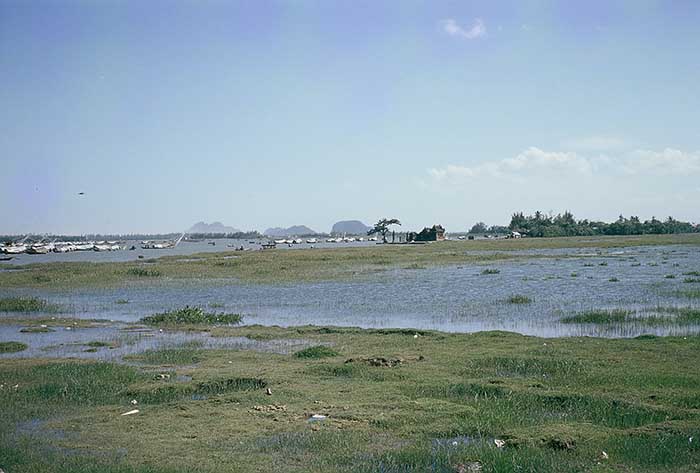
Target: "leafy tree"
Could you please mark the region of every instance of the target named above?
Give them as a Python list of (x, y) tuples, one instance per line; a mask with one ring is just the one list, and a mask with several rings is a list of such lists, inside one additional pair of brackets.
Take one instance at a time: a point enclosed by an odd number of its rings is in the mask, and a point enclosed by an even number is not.
[(388, 232), (391, 225), (402, 225), (398, 219), (391, 219), (383, 218), (376, 223), (373, 228), (368, 231), (368, 235), (380, 234), (382, 236), (382, 240), (385, 244), (387, 241), (386, 236)]
[(486, 233), (488, 230), (486, 224), (483, 222), (479, 222), (475, 224), (474, 224), (469, 231), (469, 233), (473, 234)]

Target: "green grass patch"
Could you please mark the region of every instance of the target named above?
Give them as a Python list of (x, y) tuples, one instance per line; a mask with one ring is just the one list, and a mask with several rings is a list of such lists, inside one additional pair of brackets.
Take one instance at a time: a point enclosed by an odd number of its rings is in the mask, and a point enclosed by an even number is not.
[(296, 358), (311, 359), (315, 359), (331, 357), (337, 356), (340, 354), (333, 349), (327, 346), (323, 345), (317, 345), (319, 346), (314, 346), (295, 352), (294, 355)]
[(488, 268), (481, 271), (482, 276), (483, 275), (493, 275), (501, 273), (499, 269), (494, 269)]
[(623, 322), (627, 321), (629, 316), (633, 314), (634, 312), (630, 310), (620, 309), (614, 309), (610, 310), (592, 310), (586, 311), (570, 316), (565, 317), (561, 319), (562, 323), (595, 324), (610, 324)]
[(690, 299), (700, 299), (700, 289), (696, 289), (695, 288), (691, 289), (686, 289), (677, 291), (673, 294), (679, 297), (682, 297)]
[(59, 308), (57, 305), (49, 303), (45, 300), (33, 297), (7, 297), (5, 298), (0, 298), (0, 312), (57, 312)]
[(156, 314), (142, 318), (141, 322), (151, 325), (231, 325), (240, 324), (243, 317), (239, 314), (225, 313), (207, 312), (203, 309), (199, 307), (191, 307), (187, 306), (183, 308)]
[(150, 269), (138, 267), (127, 268), (126, 273), (127, 275), (132, 276), (148, 278), (160, 277), (162, 274), (161, 272), (155, 269)]
[(506, 299), (506, 302), (510, 304), (529, 304), (533, 302), (533, 299), (527, 296), (523, 295), (516, 294), (511, 296)]
[(125, 357), (128, 359), (151, 365), (167, 365), (172, 366), (196, 364), (203, 360), (204, 354), (201, 342), (191, 342), (184, 344), (171, 347), (147, 350), (142, 353)]
[(689, 277), (685, 277), (683, 281), (685, 283), (700, 283), (700, 278)]
[(626, 323), (632, 322), (638, 324), (653, 326), (666, 326), (677, 325), (682, 326), (700, 324), (700, 309), (688, 307), (657, 307), (641, 314), (634, 311), (622, 309), (585, 311), (571, 316), (565, 317), (561, 319), (562, 323), (596, 324), (607, 325)]
[(9, 353), (20, 352), (25, 350), (29, 347), (25, 343), (14, 341), (8, 341), (6, 342), (0, 342), (0, 353)]
[[(159, 468), (164, 472), (267, 471), (276, 464), (291, 472), (456, 472), (478, 462), (483, 472), (691, 472), (700, 462), (700, 450), (688, 437), (699, 437), (698, 410), (700, 404), (699, 337), (646, 337), (638, 339), (600, 339), (589, 337), (546, 339), (501, 332), (466, 334), (431, 332), (422, 337), (354, 328), (292, 327), (255, 327), (216, 328), (217, 332), (244, 336), (249, 332), (269, 334), (268, 338), (285, 339), (303, 337), (338, 348), (346, 357), (361, 361), (374, 354), (405, 360), (400, 367), (372, 366), (365, 362), (344, 363), (339, 357), (318, 360), (245, 350), (200, 350), (201, 363), (174, 371), (169, 368), (90, 362), (4, 359), (0, 365), (0, 468), (14, 472), (76, 472), (142, 473)], [(14, 431), (17, 422), (35, 426), (29, 434)], [(323, 421), (308, 422), (313, 414), (328, 416)], [(497, 449), (492, 439), (503, 439), (507, 446)], [(120, 415), (135, 408), (142, 412), (125, 417)], [(609, 460), (599, 459), (603, 450), (609, 454)]]

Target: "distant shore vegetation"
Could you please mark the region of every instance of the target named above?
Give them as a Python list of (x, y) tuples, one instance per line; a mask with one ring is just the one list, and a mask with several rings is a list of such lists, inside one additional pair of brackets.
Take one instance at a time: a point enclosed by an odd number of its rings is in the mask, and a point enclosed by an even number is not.
[(677, 220), (670, 216), (665, 220), (659, 220), (653, 217), (649, 220), (641, 221), (639, 217), (633, 216), (627, 218), (621, 215), (616, 221), (609, 223), (598, 221), (576, 220), (573, 214), (567, 211), (562, 214), (550, 215), (538, 211), (531, 215), (525, 215), (521, 212), (513, 214), (508, 228), (512, 231), (516, 231), (531, 237), (591, 236), (598, 235), (640, 235), (694, 233), (700, 233), (700, 225), (690, 223)]

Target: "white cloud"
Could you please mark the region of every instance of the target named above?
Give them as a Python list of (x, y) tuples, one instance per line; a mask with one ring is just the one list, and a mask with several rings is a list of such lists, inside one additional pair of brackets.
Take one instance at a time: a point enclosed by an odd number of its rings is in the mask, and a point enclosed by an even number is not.
[(463, 27), (454, 19), (446, 19), (441, 21), (442, 30), (450, 36), (458, 37), (470, 40), (479, 38), (485, 36), (487, 32), (485, 22), (480, 18), (476, 18), (471, 26), (467, 28)]
[(485, 162), (472, 167), (449, 164), (442, 168), (432, 168), (428, 170), (429, 175), (436, 181), (448, 182), (463, 181), (468, 179), (489, 177), (496, 178), (518, 178), (533, 174), (537, 175), (562, 174), (574, 173), (578, 175), (592, 175), (598, 164), (598, 160), (587, 159), (572, 152), (550, 152), (534, 147), (530, 147), (512, 158), (503, 159), (499, 161)]
[(633, 174), (637, 174), (646, 173), (660, 175), (668, 175), (673, 174), (684, 175), (700, 173), (700, 152), (692, 153), (666, 147), (663, 151), (639, 150), (632, 152), (625, 160), (623, 164), (623, 169), (626, 173)]
[(589, 176), (623, 177), (627, 175), (664, 176), (687, 176), (700, 173), (700, 152), (689, 152), (668, 148), (661, 151), (637, 150), (617, 156), (599, 155), (590, 157), (574, 152), (546, 151), (536, 147), (530, 147), (514, 157), (485, 162), (472, 166), (449, 164), (443, 167), (428, 169), (428, 174), (436, 184), (459, 184), (474, 180), (493, 179), (519, 180), (537, 178), (543, 178), (568, 176), (574, 180)]

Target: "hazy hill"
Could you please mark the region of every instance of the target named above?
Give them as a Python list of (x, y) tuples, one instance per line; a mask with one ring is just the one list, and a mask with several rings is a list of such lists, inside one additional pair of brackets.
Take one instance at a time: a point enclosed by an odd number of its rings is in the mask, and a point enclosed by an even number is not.
[(188, 233), (199, 233), (203, 234), (212, 233), (210, 234), (222, 233), (226, 234), (231, 233), (237, 233), (241, 231), (233, 227), (223, 225), (221, 222), (214, 222), (210, 224), (203, 222), (198, 222), (191, 227), (188, 231)]
[(336, 234), (343, 234), (345, 233), (351, 235), (364, 235), (372, 228), (357, 220), (349, 220), (345, 221), (340, 221), (334, 224), (332, 228), (331, 233)]
[(280, 237), (306, 235), (310, 235), (318, 233), (310, 228), (306, 226), (302, 225), (296, 225), (288, 228), (274, 227), (276, 228), (269, 228), (265, 230), (264, 234), (269, 236)]

